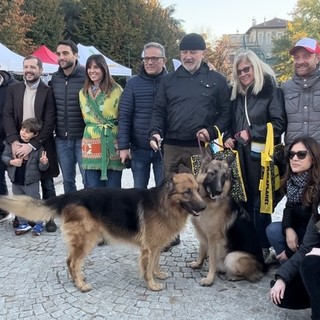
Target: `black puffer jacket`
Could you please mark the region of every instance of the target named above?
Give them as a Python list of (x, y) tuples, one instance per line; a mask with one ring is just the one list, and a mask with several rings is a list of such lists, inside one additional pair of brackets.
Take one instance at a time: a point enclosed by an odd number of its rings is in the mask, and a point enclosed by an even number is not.
[(6, 98), (6, 96), (8, 85), (12, 84), (16, 82), (17, 82), (12, 75), (5, 71), (0, 71), (0, 75), (2, 76), (4, 80), (0, 86), (0, 152), (4, 150), (4, 145), (3, 143), (6, 137), (3, 124), (3, 110)]
[(230, 105), (230, 89), (224, 76), (218, 72), (210, 71), (206, 63), (202, 63), (199, 69), (193, 74), (189, 73), (182, 65), (175, 72), (164, 77), (158, 90), (150, 127), (150, 135), (158, 133), (165, 138), (165, 143), (176, 145), (180, 145), (189, 142), (189, 146), (197, 146), (196, 134), (200, 129), (205, 128), (208, 130), (211, 139), (217, 138), (217, 133), (213, 126), (216, 125), (222, 133), (229, 126), (229, 122), (231, 118)]
[(156, 94), (162, 77), (168, 73), (164, 68), (161, 73), (155, 76), (151, 76), (146, 73), (144, 67), (142, 66), (139, 75), (132, 78), (128, 81), (120, 99), (119, 110), (119, 148), (120, 150), (132, 148), (137, 148), (150, 149), (148, 132)]
[(60, 67), (57, 72), (52, 75), (52, 78), (49, 84), (53, 89), (56, 105), (56, 134), (59, 138), (72, 139), (82, 139), (84, 129), (85, 125), (83, 120), (79, 102), (79, 92), (83, 87), (85, 80), (85, 70), (77, 60), (75, 68), (69, 76), (65, 76), (62, 69)]

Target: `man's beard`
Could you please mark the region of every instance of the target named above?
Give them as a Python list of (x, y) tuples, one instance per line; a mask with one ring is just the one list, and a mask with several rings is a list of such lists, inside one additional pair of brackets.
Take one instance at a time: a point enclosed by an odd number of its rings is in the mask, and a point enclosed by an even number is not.
[(28, 83), (32, 84), (37, 82), (39, 80), (40, 76), (36, 76), (34, 75), (33, 74), (34, 78), (30, 80), (25, 77), (25, 81)]
[(62, 69), (66, 69), (70, 68), (74, 66), (75, 62), (69, 61), (70, 62), (65, 62), (67, 63), (63, 66), (60, 65), (62, 64), (59, 64)]

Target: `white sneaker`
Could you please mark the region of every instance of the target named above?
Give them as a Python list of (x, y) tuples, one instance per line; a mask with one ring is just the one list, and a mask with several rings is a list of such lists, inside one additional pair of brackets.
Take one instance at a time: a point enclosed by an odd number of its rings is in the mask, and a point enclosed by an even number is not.
[(0, 218), (0, 223), (8, 220), (13, 220), (15, 216), (11, 213), (8, 214), (4, 217), (1, 219)]

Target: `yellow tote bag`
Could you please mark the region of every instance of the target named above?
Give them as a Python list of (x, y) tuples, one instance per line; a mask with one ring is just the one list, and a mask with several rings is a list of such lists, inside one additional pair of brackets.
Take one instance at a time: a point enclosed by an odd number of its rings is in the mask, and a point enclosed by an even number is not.
[[(231, 191), (231, 195), (236, 202), (244, 201), (245, 202), (247, 201), (247, 197), (245, 187), (243, 181), (242, 173), (240, 164), (239, 155), (237, 150), (226, 149), (222, 147), (223, 145), (223, 141), (221, 133), (218, 127), (215, 127), (218, 133), (217, 141), (219, 145), (218, 146), (218, 151), (212, 150), (215, 151), (212, 155), (213, 159), (220, 160), (224, 160), (234, 155), (234, 159), (230, 165), (232, 174), (233, 180)], [(212, 142), (211, 146), (215, 144)]]
[(274, 165), (274, 161), (273, 157), (274, 153), (274, 136), (272, 123), (267, 123), (267, 134), (264, 152), (261, 153), (261, 177), (259, 186), (260, 194), (260, 212), (263, 213), (272, 214), (276, 205), (280, 200), (278, 197), (276, 198), (275, 192), (280, 190), (280, 177), (279, 170), (278, 166)]

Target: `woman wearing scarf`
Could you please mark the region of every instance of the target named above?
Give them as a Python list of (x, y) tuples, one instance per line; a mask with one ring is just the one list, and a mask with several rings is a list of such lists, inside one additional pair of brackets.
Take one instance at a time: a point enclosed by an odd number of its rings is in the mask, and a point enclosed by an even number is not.
[(107, 64), (103, 56), (99, 54), (95, 54), (90, 56), (87, 60), (86, 65), (86, 78), (85, 83), (79, 94), (80, 104), (84, 121), (86, 126), (85, 127), (82, 142), (82, 153), (83, 161), (82, 165), (85, 170), (85, 179), (86, 187), (121, 187), (121, 181), (123, 166), (119, 155), (117, 138), (118, 132), (118, 106), (120, 97), (122, 92), (122, 88), (114, 80), (110, 75)]
[[(275, 279), (271, 281), (270, 297), (272, 302), (282, 308), (297, 309), (303, 309), (311, 307), (312, 319), (316, 320), (320, 320), (320, 220), (320, 209), (319, 205), (320, 199), (320, 147), (314, 138), (298, 138), (293, 141), (289, 148), (288, 155), (288, 159), (290, 166), (288, 169), (287, 189), (292, 189), (288, 194), (288, 201), (294, 201), (293, 206), (297, 208), (291, 215), (291, 221), (300, 214), (300, 223), (302, 227), (311, 214), (303, 239), (298, 234), (289, 241), (287, 236), (287, 245), (294, 253), (291, 258), (286, 260), (275, 273)], [(280, 252), (278, 259), (283, 262), (287, 257), (287, 250)], [(294, 229), (289, 227), (284, 230), (286, 236), (288, 228)], [(283, 236), (280, 230), (279, 237)], [(300, 226), (295, 223), (295, 227)]]
[(307, 226), (311, 216), (313, 197), (311, 193), (314, 188), (314, 184), (319, 183), (320, 171), (320, 146), (312, 137), (300, 137), (295, 139), (289, 147), (287, 155), (287, 171), (283, 183), (287, 196), (287, 200), (283, 214), (282, 222), (274, 222), (269, 225), (266, 230), (269, 241), (277, 254), (276, 258), (282, 263), (291, 257), (298, 249), (302, 241), (306, 231)]

